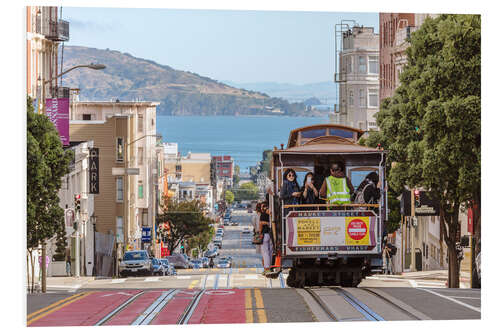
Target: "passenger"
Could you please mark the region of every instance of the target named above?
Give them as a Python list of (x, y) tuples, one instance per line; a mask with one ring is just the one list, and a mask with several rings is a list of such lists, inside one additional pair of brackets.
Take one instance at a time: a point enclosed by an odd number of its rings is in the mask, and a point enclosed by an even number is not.
[(381, 196), (379, 186), (380, 187), (378, 174), (375, 172), (370, 172), (360, 184), (357, 189), (355, 193), (355, 198), (354, 202), (356, 203), (365, 204), (363, 203), (370, 204), (377, 203)]
[[(312, 172), (308, 172), (305, 177), (303, 186), (301, 189), (302, 194), (301, 199), (301, 204), (317, 204), (318, 202), (319, 193), (315, 186), (314, 185), (315, 181), (314, 179), (314, 175)], [(304, 210), (313, 210), (316, 208), (312, 207), (306, 207), (308, 208), (304, 208)]]
[(325, 179), (320, 190), (320, 197), (326, 198), (329, 204), (348, 204), (351, 202), (350, 197), (354, 192), (354, 188), (349, 178), (343, 173), (339, 163), (333, 163), (330, 169), (330, 176)]
[(252, 218), (252, 222), (254, 229), (254, 239), (253, 243), (256, 247), (256, 252), (257, 254), (261, 254), (261, 244), (256, 243), (256, 237), (257, 233), (259, 233), (260, 229), (260, 225), (261, 205), (262, 205), (259, 201), (256, 205), (255, 209), (255, 213)]
[(271, 233), (269, 213), (269, 209), (268, 208), (267, 203), (263, 202), (261, 205), (261, 210), (259, 226), (260, 227), (259, 231), (263, 234), (263, 242), (261, 246), (261, 252), (263, 259), (263, 263), (264, 269), (263, 274), (269, 273), (271, 272), (270, 268), (272, 260), (273, 248)]
[[(283, 179), (283, 183), (280, 194), (280, 199), (283, 200), (283, 205), (295, 205), (299, 204), (299, 199), (302, 193), (300, 189), (296, 179), (297, 179), (295, 171), (292, 169), (288, 169), (284, 171)], [(284, 219), (288, 214), (291, 209), (287, 207), (284, 211)]]

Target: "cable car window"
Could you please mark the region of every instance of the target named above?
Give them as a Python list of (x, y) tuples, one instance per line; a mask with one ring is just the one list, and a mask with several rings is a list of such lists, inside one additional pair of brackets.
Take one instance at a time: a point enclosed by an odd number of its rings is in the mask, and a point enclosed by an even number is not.
[(340, 137), (352, 139), (354, 135), (354, 132), (340, 129), (332, 128), (330, 128), (330, 134), (328, 135), (334, 136), (338, 136)]
[(365, 178), (369, 173), (374, 171), (378, 173), (378, 169), (376, 168), (365, 167), (361, 167), (359, 168), (353, 168), (348, 171), (348, 175), (355, 190), (356, 189), (357, 189), (360, 184)]
[(318, 129), (313, 129), (309, 130), (301, 131), (302, 138), (314, 138), (322, 136), (326, 136), (326, 128), (320, 128)]

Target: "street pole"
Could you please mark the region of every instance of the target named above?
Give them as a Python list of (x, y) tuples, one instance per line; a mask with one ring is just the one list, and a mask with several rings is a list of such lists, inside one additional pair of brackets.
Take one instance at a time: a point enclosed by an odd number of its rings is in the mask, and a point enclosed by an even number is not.
[(414, 191), (412, 188), (411, 193), (411, 222), (410, 227), (411, 247), (411, 258), (410, 271), (414, 272), (415, 270), (416, 272), (416, 267), (415, 246), (415, 228), (414, 224), (415, 214), (415, 202)]
[[(42, 264), (41, 270), (42, 268), (42, 293), (45, 293), (46, 291), (46, 246), (45, 241), (42, 245), (42, 258), (41, 262)], [(34, 278), (34, 273), (33, 275), (33, 280)]]
[(79, 278), (80, 276), (80, 254), (79, 229), (80, 213), (78, 210), (76, 214), (77, 216), (76, 220), (75, 245), (75, 277)]

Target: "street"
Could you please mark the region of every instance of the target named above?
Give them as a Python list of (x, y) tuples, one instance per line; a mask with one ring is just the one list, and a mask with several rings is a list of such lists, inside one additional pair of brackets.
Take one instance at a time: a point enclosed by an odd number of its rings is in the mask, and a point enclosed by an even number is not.
[(49, 278), (47, 294), (28, 294), (28, 326), (83, 326), (106, 325), (150, 325), (173, 324), (313, 322), (317, 321), (402, 320), (432, 320), (481, 319), (481, 295), (479, 289), (445, 289), (445, 281), (437, 273), (396, 275), (392, 276), (378, 275), (367, 277), (358, 288), (345, 288), (329, 287), (298, 289), (290, 288), (285, 284), (287, 273), (283, 273), (276, 279), (267, 279), (261, 273), (263, 269), (260, 257), (251, 243), (251, 234), (242, 233), (245, 227), (251, 228), (251, 215), (245, 212), (237, 212), (232, 216), (239, 226), (226, 226), (220, 256), (233, 256), (232, 268), (194, 269), (178, 270), (178, 276), (131, 277), (114, 279), (74, 278)]

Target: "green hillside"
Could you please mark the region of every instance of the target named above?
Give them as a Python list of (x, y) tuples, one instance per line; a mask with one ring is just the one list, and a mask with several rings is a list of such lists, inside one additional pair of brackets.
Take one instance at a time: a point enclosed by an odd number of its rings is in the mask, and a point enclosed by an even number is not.
[(189, 72), (176, 70), (168, 66), (158, 64), (150, 60), (137, 58), (127, 53), (105, 49), (106, 50), (77, 46), (65, 46), (63, 55), (64, 65), (64, 70), (78, 64), (99, 63), (107, 65), (105, 70), (77, 69), (65, 75), (63, 81), (63, 86), (80, 89), (80, 100), (94, 101), (127, 100), (159, 101), (158, 113), (165, 115), (257, 115), (272, 114), (297, 115), (315, 115), (305, 111), (305, 106), (301, 103), (291, 103), (279, 98), (272, 98), (265, 94), (243, 89), (238, 89), (212, 79)]

